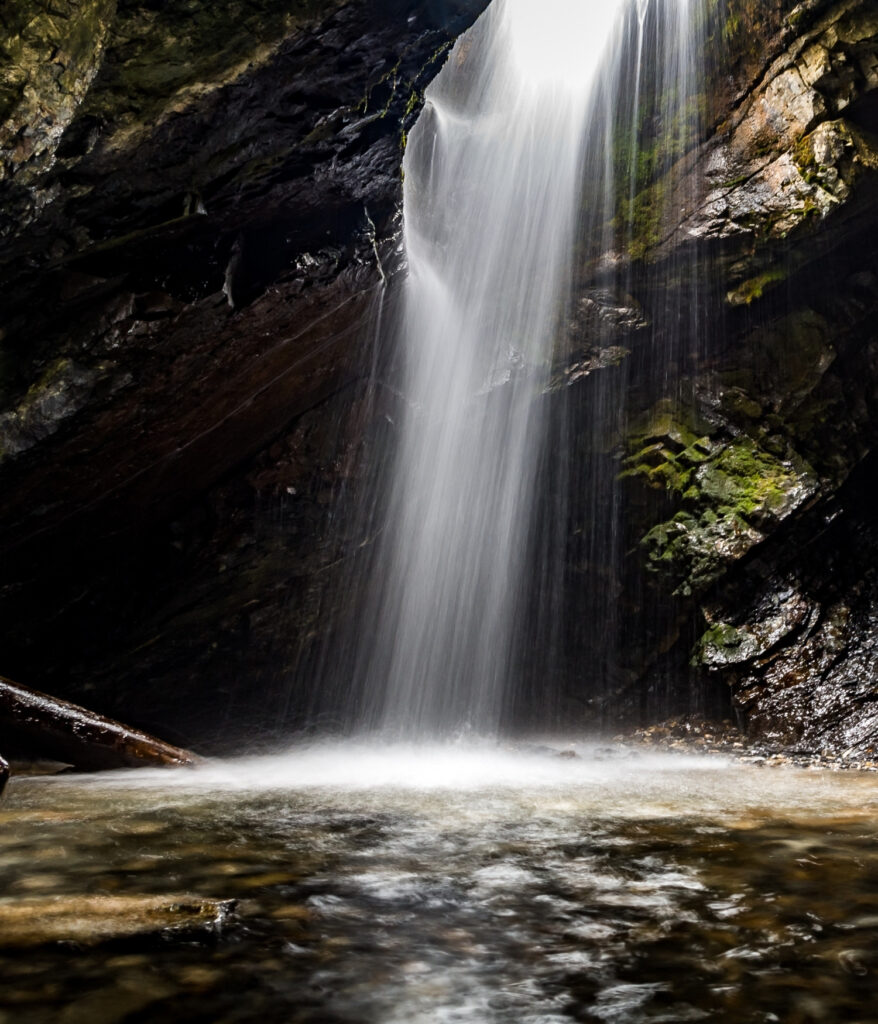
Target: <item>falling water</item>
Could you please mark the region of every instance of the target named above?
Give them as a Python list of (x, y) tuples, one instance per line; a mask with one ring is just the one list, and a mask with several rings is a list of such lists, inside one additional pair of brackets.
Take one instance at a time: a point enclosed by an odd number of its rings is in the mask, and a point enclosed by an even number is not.
[[(589, 520), (576, 531), (593, 548), (591, 561), (613, 562), (617, 539), (616, 469), (576, 471), (566, 427), (558, 428), (558, 409), (571, 400), (551, 398), (560, 360), (570, 357), (568, 331), (578, 272), (594, 252), (607, 253), (620, 244), (619, 197), (634, 198), (644, 91), (660, 89), (677, 105), (686, 92), (679, 83), (688, 71), (686, 0), (603, 0), (599, 3), (558, 0), (497, 0), (455, 47), (427, 94), (424, 109), (408, 140), (404, 163), (404, 239), (408, 268), (395, 325), (394, 348), (400, 354), (393, 388), (402, 398), (390, 464), (376, 484), (367, 536), (369, 569), (351, 652), (330, 655), (346, 718), (354, 728), (407, 736), (495, 733), (522, 693), (543, 693), (547, 705), (563, 643), (570, 523), (577, 513)], [(576, 411), (578, 425), (596, 435), (619, 420), (624, 394), (614, 386), (598, 391), (587, 411)], [(614, 646), (613, 594), (605, 593), (589, 616), (608, 650)], [(606, 341), (598, 333), (588, 342), (597, 349)], [(587, 584), (596, 594), (602, 582), (594, 577)], [(627, 149), (618, 145), (621, 132), (628, 132)]]
[(392, 480), (392, 495), (384, 551), (386, 563), (375, 637), (367, 658), (368, 718), (395, 731), (440, 733), (467, 728), (490, 732), (497, 727), (512, 666), (515, 634), (525, 628), (520, 600), (528, 554), (533, 486), (544, 435), (543, 413), (535, 399), (547, 380), (559, 317), (566, 301), (580, 192), (581, 159), (593, 84), (603, 55), (612, 42), (625, 0), (589, 5), (500, 0), (456, 49), (427, 95), (426, 108), (410, 137), (405, 159), (405, 245), (410, 269), (404, 298), (405, 394), (409, 403)]

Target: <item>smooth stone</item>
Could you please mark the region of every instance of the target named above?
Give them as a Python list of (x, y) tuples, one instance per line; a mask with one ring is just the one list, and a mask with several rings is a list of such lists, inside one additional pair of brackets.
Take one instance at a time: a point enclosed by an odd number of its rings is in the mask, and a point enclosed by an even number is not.
[(212, 933), (227, 921), (236, 901), (207, 899), (192, 895), (171, 895), (153, 896), (119, 895), (115, 896), (58, 896), (0, 900), (0, 949), (27, 949), (58, 942), (70, 942), (89, 946), (120, 939), (171, 933)]

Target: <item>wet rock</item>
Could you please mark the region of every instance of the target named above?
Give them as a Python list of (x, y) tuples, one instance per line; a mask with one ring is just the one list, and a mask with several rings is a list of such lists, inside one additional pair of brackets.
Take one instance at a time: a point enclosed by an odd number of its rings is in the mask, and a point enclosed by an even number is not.
[(619, 345), (609, 345), (605, 347), (579, 350), (567, 360), (555, 368), (555, 372), (545, 389), (546, 393), (552, 393), (581, 381), (597, 371), (618, 367), (630, 354), (629, 350)]
[[(367, 443), (359, 337), (386, 285), (402, 268), (397, 246), (403, 140), (453, 38), (480, 14), (487, 0), (374, 4), (366, 0), (145, 3), (39, 3), (23, 0), (0, 26), (0, 45), (10, 57), (0, 88), (1, 235), (0, 278), (0, 548), (4, 565), (0, 608), (16, 649), (7, 651), (5, 671), (119, 718), (135, 717), (157, 732), (181, 721), (200, 732), (204, 716), (272, 725), (289, 702), (288, 680), (313, 654), (316, 618), (327, 608), (347, 541), (326, 539), (328, 500)], [(371, 429), (389, 428), (382, 406)], [(285, 454), (278, 462), (265, 455), (274, 445)]]
[[(852, 4), (829, 4), (817, 7), (807, 16), (790, 12), (785, 29), (766, 45), (778, 47), (769, 63), (741, 97), (699, 155), (674, 171), (668, 185), (674, 196), (666, 205), (669, 219), (685, 212), (679, 223), (670, 225), (659, 241), (666, 251), (682, 244), (684, 239), (736, 239), (741, 243), (726, 250), (747, 257), (746, 241), (782, 240), (796, 231), (813, 232), (817, 224), (848, 201), (869, 202), (870, 188), (862, 185), (873, 178), (876, 165), (874, 142), (854, 121), (842, 120), (875, 88), (873, 67), (877, 50), (873, 11), (863, 0)], [(742, 285), (729, 292), (731, 302), (747, 301), (748, 289)], [(819, 254), (814, 249), (798, 258), (813, 259)], [(747, 274), (745, 280), (755, 281), (759, 274)], [(743, 38), (731, 46), (743, 47)]]
[(643, 480), (650, 486), (675, 493), (677, 510), (672, 518), (653, 527), (641, 540), (652, 568), (673, 580), (679, 593), (687, 596), (703, 590), (722, 575), (724, 568), (738, 560), (815, 493), (818, 484), (812, 469), (792, 452), (785, 459), (745, 436), (726, 440), (716, 433), (699, 436), (663, 406), (652, 412), (643, 427), (635, 428), (630, 444), (636, 451), (624, 461), (624, 477)]
[[(848, 625), (837, 647), (823, 645), (821, 624), (834, 607), (863, 608), (857, 623), (869, 621), (860, 594), (871, 592), (864, 575), (873, 565), (872, 533), (856, 509), (873, 491), (864, 472), (878, 441), (878, 362), (873, 323), (877, 310), (874, 254), (866, 236), (875, 226), (867, 213), (861, 223), (863, 235), (848, 220), (846, 242), (832, 253), (836, 274), (804, 266), (814, 253), (802, 236), (779, 255), (769, 243), (734, 266), (735, 294), (718, 286), (715, 301), (727, 305), (709, 324), (726, 335), (725, 343), (710, 345), (708, 361), (696, 356), (690, 365), (690, 399), (667, 400), (630, 421), (622, 476), (630, 509), (628, 545), (638, 544), (655, 575), (648, 599), (660, 605), (674, 592), (681, 603), (675, 627), (668, 622), (660, 636), (667, 660), (656, 659), (639, 684), (657, 689), (656, 676), (674, 693), (674, 678), (685, 675), (690, 655), (706, 695), (713, 679), (729, 684), (741, 717), (754, 736), (772, 736), (776, 746), (803, 743), (808, 751), (828, 749), (840, 755), (851, 746), (846, 730), (868, 732), (868, 691), (850, 680), (862, 678), (857, 665), (869, 663), (870, 645)], [(827, 531), (838, 539), (848, 531), (850, 542), (837, 541), (830, 561), (823, 541)], [(826, 121), (826, 152), (832, 160), (836, 126)], [(643, 612), (644, 629), (656, 631), (655, 617)], [(800, 724), (813, 723), (806, 741)], [(722, 276), (723, 261), (708, 264)]]
[(9, 765), (0, 755), (0, 795), (2, 795), (8, 781), (10, 772)]
[(878, 772), (878, 760), (869, 755), (863, 756), (847, 751), (793, 749), (778, 742), (778, 737), (761, 736), (749, 737), (743, 734), (737, 724), (730, 720), (710, 720), (694, 715), (672, 719), (616, 736), (617, 740), (635, 752), (639, 747), (655, 748), (683, 753), (720, 754), (746, 764), (767, 768), (795, 767), (836, 771)]
[(801, 751), (832, 752), (848, 758), (874, 758), (878, 750), (878, 716), (875, 680), (878, 657), (870, 632), (876, 625), (875, 615), (858, 601), (855, 610), (844, 603), (834, 604), (814, 615), (817, 625), (794, 643), (788, 643), (771, 659), (757, 662), (750, 670), (737, 673), (733, 683), (736, 702), (746, 714), (749, 735)]
[(874, 566), (878, 545), (873, 522), (871, 490), (862, 483), (874, 472), (870, 458), (827, 504), (818, 504), (798, 521), (791, 521), (733, 573), (705, 611), (710, 625), (696, 648), (695, 657), (729, 686), (749, 738), (801, 754), (827, 754), (849, 760), (871, 760), (878, 749), (875, 678), (878, 655), (876, 608), (878, 604), (878, 577)]
[(804, 598), (799, 592), (771, 594), (766, 608), (759, 619), (751, 619), (739, 627), (720, 622), (714, 623), (701, 639), (697, 656), (700, 663), (712, 668), (742, 664), (764, 656), (777, 644), (805, 622), (809, 615), (815, 612), (815, 606)]
[(216, 935), (227, 921), (234, 907), (234, 901), (213, 900), (190, 895), (152, 896), (58, 896), (0, 900), (0, 948), (8, 951), (25, 950), (57, 943), (70, 943), (79, 946), (95, 946), (109, 942), (152, 938), (181, 939)]
[(633, 295), (617, 292), (604, 288), (584, 289), (580, 296), (568, 324), (568, 334), (573, 339), (591, 340), (609, 333), (618, 336), (624, 332), (641, 330), (648, 326), (648, 320), (641, 304)]
[(39, 381), (32, 386), (16, 408), (0, 415), (0, 460), (7, 456), (20, 454), (55, 433), (66, 420), (86, 406), (101, 375), (101, 369), (77, 366), (71, 359), (61, 358), (51, 365)]
[(648, 321), (641, 305), (633, 296), (605, 288), (583, 288), (565, 325), (563, 335), (558, 344), (559, 353), (552, 368), (552, 375), (546, 391), (552, 393), (583, 380), (597, 371), (612, 369), (619, 366), (629, 357), (634, 337), (648, 328)]

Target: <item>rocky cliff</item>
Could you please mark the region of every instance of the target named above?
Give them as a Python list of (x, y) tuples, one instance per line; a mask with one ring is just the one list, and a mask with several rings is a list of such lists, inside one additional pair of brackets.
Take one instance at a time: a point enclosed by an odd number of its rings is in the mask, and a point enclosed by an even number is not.
[[(396, 242), (404, 137), (452, 39), (477, 16), (487, 0), (172, 0), (24, 0), (0, 15), (0, 235), (0, 607), (5, 625), (3, 674), (191, 742), (294, 723), (320, 656), (322, 623), (335, 620), (363, 538), (347, 516), (345, 499), (392, 427), (396, 395), (365, 386), (363, 328), (399, 266)], [(625, 495), (618, 563), (596, 569), (571, 539), (567, 601), (584, 620), (593, 610), (582, 579), (612, 578), (625, 626), (600, 713), (642, 718), (696, 706), (722, 713), (728, 692), (746, 730), (773, 743), (865, 752), (874, 741), (878, 534), (869, 513), (876, 417), (878, 278), (878, 21), (870, 0), (728, 0), (711, 5), (700, 134), (670, 160), (653, 160), (621, 225), (612, 278), (600, 253), (584, 258), (570, 334), (600, 317), (605, 344), (559, 367), (560, 392), (586, 436), (598, 400), (625, 388), (625, 412), (601, 444), (583, 441), (577, 452)], [(587, 695), (591, 638), (574, 629), (564, 670), (574, 706)], [(570, 535), (577, 538), (584, 506), (572, 502)], [(673, 360), (673, 384), (657, 365)], [(621, 262), (628, 292), (616, 294)]]
[(3, 70), (0, 82), (0, 339), (0, 547), (5, 673), (119, 715), (195, 737), (226, 728), (263, 727), (283, 717), (288, 676), (309, 653), (327, 577), (331, 579), (341, 537), (324, 529), (334, 493), (342, 488), (363, 429), (357, 386), (362, 328), (394, 265), (404, 134), (451, 42), (481, 11), (485, 0), (247, 0), (140, 2), (125, 0), (27, 0), (0, 15)]
[[(875, 530), (869, 515), (878, 392), (878, 250), (875, 246), (878, 188), (878, 18), (871, 2), (729, 5), (723, 29), (731, 53), (722, 108), (714, 107), (715, 128), (666, 175), (647, 186), (643, 206), (658, 212), (637, 247), (633, 289), (647, 311), (664, 324), (630, 347), (650, 348), (636, 367), (621, 465), (627, 499), (625, 588), (648, 642), (628, 665), (628, 686), (671, 692), (689, 663), (691, 691), (703, 696), (717, 680), (730, 686), (737, 718), (751, 736), (770, 743), (865, 756), (878, 740), (875, 711)], [(682, 369), (673, 389), (656, 388), (654, 354), (670, 348)], [(758, 18), (758, 63), (745, 44)], [(646, 562), (646, 583), (633, 584)]]

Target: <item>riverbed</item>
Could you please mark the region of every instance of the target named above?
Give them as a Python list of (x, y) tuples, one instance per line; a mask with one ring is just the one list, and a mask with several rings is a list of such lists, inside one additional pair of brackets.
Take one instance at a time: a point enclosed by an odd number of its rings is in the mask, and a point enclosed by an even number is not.
[(97, 943), (78, 937), (0, 950), (0, 1024), (309, 1022), (357, 1024), (560, 1024), (564, 1022), (874, 1022), (878, 934), (878, 778), (874, 774), (750, 766), (724, 759), (555, 742), (524, 747), (474, 743), (410, 747), (322, 743), (275, 756), (209, 763), (198, 769), (13, 779), (0, 806), (0, 906), (44, 907), (112, 897), (228, 900), (212, 928), (118, 935)]

